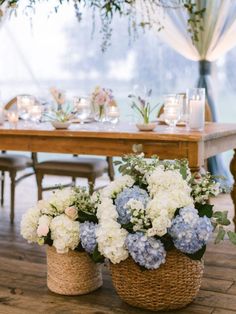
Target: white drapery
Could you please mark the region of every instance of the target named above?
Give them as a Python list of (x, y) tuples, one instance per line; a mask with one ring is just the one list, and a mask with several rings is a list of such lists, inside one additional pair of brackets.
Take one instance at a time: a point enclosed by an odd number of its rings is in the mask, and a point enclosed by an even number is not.
[[(206, 7), (203, 19), (203, 25), (204, 31), (200, 33), (199, 43), (193, 44), (191, 38), (191, 37), (187, 29), (187, 19), (189, 18), (185, 9), (171, 9), (173, 10), (164, 9), (161, 15), (161, 20), (160, 21), (164, 28), (158, 33), (159, 37), (182, 55), (191, 60), (196, 61), (203, 60), (214, 61), (236, 45), (236, 38), (235, 34), (236, 30), (236, 0), (196, 0), (196, 4), (198, 8)], [(154, 15), (152, 15), (152, 19), (155, 20)]]
[[(149, 12), (149, 16), (156, 31), (158, 36), (165, 42), (179, 53), (188, 59), (199, 62), (199, 74), (198, 87), (205, 87), (207, 99), (211, 109), (214, 121), (218, 121), (217, 109), (214, 98), (214, 86), (211, 75), (211, 62), (215, 61), (236, 45), (236, 0), (195, 0), (196, 8), (200, 9), (206, 7), (202, 23), (204, 31), (199, 34), (199, 41), (194, 44), (191, 39), (191, 35), (188, 31), (187, 21), (189, 17), (187, 12), (184, 8), (174, 9), (163, 9), (159, 11), (158, 18), (159, 23), (156, 19), (155, 11), (150, 8)], [(220, 154), (209, 160), (209, 169), (215, 174), (223, 174), (229, 178), (228, 172), (225, 168)], [(164, 27), (159, 31), (160, 24)]]

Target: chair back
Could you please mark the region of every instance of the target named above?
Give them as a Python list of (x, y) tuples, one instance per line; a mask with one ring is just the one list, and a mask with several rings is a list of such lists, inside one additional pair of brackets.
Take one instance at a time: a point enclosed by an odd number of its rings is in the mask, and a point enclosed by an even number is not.
[(7, 102), (4, 107), (5, 110), (18, 109), (16, 108), (17, 104), (17, 97), (14, 97), (14, 98)]

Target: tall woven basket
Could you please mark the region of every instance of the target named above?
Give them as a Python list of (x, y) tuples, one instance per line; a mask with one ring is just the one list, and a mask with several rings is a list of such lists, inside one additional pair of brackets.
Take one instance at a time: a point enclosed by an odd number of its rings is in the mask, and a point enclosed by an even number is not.
[(110, 267), (112, 276), (113, 284), (120, 298), (129, 304), (136, 307), (158, 311), (161, 310), (169, 310), (181, 308), (192, 302), (196, 296), (200, 288), (202, 275), (203, 275), (203, 262), (192, 260), (185, 255), (176, 250), (172, 250), (167, 253), (166, 263), (160, 266), (160, 268), (155, 270), (142, 270), (130, 257), (119, 264), (111, 264)]
[(89, 293), (97, 289), (102, 285), (102, 281), (101, 266), (94, 263), (88, 255), (84, 252), (69, 251), (68, 253), (64, 254), (58, 254), (54, 247), (47, 246), (47, 285), (50, 290), (56, 293), (64, 295), (80, 295)]

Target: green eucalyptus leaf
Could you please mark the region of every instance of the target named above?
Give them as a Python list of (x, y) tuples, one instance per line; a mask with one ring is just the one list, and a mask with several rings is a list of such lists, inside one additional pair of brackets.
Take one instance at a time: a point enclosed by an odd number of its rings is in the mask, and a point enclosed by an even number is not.
[(224, 239), (226, 232), (222, 226), (220, 226), (216, 237), (215, 240), (215, 244), (217, 244), (224, 240)]
[(230, 241), (235, 245), (236, 245), (236, 233), (231, 231), (228, 231), (227, 233)]
[(209, 218), (211, 218), (213, 215), (213, 205), (209, 204), (207, 204), (195, 203), (195, 207), (198, 211), (198, 213), (200, 217), (207, 216)]
[(96, 263), (103, 263), (104, 261), (104, 256), (102, 255), (101, 254), (98, 249), (98, 245), (97, 244), (91, 256), (92, 260)]

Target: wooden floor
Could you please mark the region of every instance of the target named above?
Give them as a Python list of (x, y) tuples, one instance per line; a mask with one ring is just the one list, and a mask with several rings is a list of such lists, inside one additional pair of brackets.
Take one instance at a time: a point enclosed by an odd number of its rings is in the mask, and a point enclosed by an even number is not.
[[(9, 223), (9, 213), (8, 198), (7, 198), (5, 207), (0, 210), (0, 314), (33, 314), (31, 313), (66, 314), (74, 313), (83, 314), (109, 314), (113, 313), (126, 314), (131, 314), (152, 313), (130, 307), (120, 300), (114, 291), (108, 271), (104, 270), (104, 286), (92, 294), (78, 297), (66, 297), (57, 295), (49, 292), (46, 286), (46, 274), (45, 253), (44, 248), (27, 244), (21, 237), (19, 233), (19, 224), (22, 213), (36, 201), (36, 189), (34, 177), (27, 179), (17, 187), (16, 202), (16, 220), (15, 224), (12, 228)], [(205, 271), (203, 280), (201, 290), (193, 304), (182, 310), (168, 313), (191, 314), (231, 314), (236, 313), (236, 247), (227, 242), (223, 244), (216, 246), (212, 244), (209, 245), (205, 259)], [(226, 209), (232, 209), (232, 204), (229, 195), (224, 195), (216, 200), (217, 208)]]

